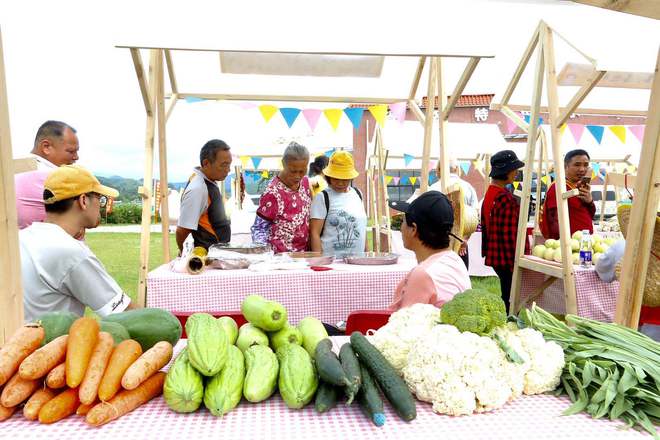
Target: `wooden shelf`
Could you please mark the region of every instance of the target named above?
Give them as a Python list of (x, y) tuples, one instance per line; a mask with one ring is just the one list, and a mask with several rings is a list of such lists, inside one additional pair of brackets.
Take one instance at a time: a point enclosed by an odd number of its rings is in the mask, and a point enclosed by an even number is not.
[(518, 263), (520, 267), (538, 272), (544, 273), (544, 274), (558, 278), (563, 278), (562, 271), (562, 267), (559, 265), (557, 265), (534, 258), (531, 258), (527, 256), (522, 256)]

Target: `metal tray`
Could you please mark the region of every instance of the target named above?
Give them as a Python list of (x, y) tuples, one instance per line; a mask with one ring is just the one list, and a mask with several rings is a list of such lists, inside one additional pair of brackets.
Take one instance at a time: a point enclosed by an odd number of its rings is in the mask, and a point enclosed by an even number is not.
[(322, 266), (332, 264), (336, 258), (332, 255), (325, 255), (320, 252), (290, 252), (285, 254), (296, 260), (303, 260), (311, 266)]
[(246, 254), (257, 254), (269, 252), (271, 250), (269, 245), (259, 243), (237, 244), (228, 243), (226, 244), (222, 244), (218, 243), (211, 246), (211, 248), (216, 248), (220, 250), (231, 251)]
[(394, 253), (385, 253), (368, 252), (360, 254), (355, 254), (344, 256), (344, 261), (346, 264), (363, 265), (387, 265), (396, 264), (398, 260), (399, 255)]

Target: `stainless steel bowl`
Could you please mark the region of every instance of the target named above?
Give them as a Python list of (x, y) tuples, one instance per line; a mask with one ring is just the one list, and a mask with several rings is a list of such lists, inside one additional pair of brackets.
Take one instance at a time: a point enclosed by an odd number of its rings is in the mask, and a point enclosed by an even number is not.
[(386, 265), (397, 264), (399, 255), (394, 253), (386, 253), (366, 252), (359, 254), (353, 254), (344, 256), (344, 262), (348, 264), (361, 265)]

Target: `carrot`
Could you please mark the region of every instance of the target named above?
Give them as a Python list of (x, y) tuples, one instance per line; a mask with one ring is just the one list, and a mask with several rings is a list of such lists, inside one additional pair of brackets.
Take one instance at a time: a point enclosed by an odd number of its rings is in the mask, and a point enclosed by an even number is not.
[(46, 378), (46, 384), (49, 388), (56, 389), (62, 388), (66, 386), (65, 369), (65, 363), (63, 362), (51, 370), (48, 374)]
[(43, 405), (39, 412), (38, 418), (41, 423), (48, 424), (56, 422), (75, 413), (79, 405), (78, 390), (77, 388), (68, 388)]
[(44, 376), (56, 366), (65, 360), (68, 335), (63, 335), (56, 338), (44, 346), (38, 349), (23, 360), (19, 367), (19, 373), (23, 379), (38, 379)]
[(134, 390), (121, 390), (110, 402), (102, 402), (98, 404), (90, 410), (86, 417), (86, 422), (94, 426), (99, 426), (116, 419), (130, 412), (136, 408), (162, 393), (164, 381), (166, 374), (162, 372), (157, 372)]
[(22, 327), (14, 333), (10, 339), (0, 349), (0, 386), (6, 383), (14, 374), (23, 360), (39, 347), (45, 335), (45, 331), (40, 325), (34, 324), (29, 324)]
[(93, 407), (99, 403), (100, 402), (97, 400), (90, 404), (85, 404), (81, 403), (77, 409), (76, 411), (76, 415), (83, 416), (87, 414)]
[(31, 420), (37, 420), (40, 409), (49, 401), (56, 396), (56, 391), (46, 387), (40, 388), (31, 395), (30, 399), (26, 403), (23, 409), (23, 414), (26, 419)]
[(139, 343), (131, 339), (123, 341), (117, 345), (112, 353), (107, 367), (100, 384), (98, 392), (98, 396), (102, 402), (110, 400), (119, 390), (121, 386), (121, 380), (125, 372), (134, 361), (139, 358), (142, 353), (142, 349)]
[(99, 324), (95, 319), (87, 317), (83, 317), (76, 320), (70, 327), (66, 358), (66, 379), (67, 385), (71, 388), (75, 388), (79, 386), (83, 379), (93, 351), (98, 339), (99, 329)]
[(82, 404), (91, 404), (97, 397), (98, 390), (114, 346), (114, 340), (111, 334), (106, 332), (100, 332), (98, 340), (86, 371), (84, 379), (79, 388), (79, 397)]
[(40, 384), (40, 380), (23, 380), (17, 372), (5, 385), (0, 396), (0, 404), (6, 407), (10, 407), (18, 405), (30, 397), (35, 390), (39, 388)]
[(16, 406), (12, 407), (3, 407), (5, 406), (0, 405), (0, 422), (4, 421), (10, 418), (13, 414), (17, 407)]
[(142, 383), (168, 363), (172, 357), (173, 353), (173, 347), (168, 341), (161, 341), (156, 344), (139, 357), (128, 369), (123, 375), (121, 383), (124, 389), (131, 390), (136, 388)]

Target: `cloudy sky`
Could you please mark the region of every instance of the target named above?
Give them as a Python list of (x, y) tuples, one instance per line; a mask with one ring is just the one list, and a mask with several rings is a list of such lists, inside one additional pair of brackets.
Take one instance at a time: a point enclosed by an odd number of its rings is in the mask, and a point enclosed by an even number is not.
[[(0, 4), (0, 26), (3, 41), (14, 157), (29, 153), (37, 127), (48, 118), (66, 121), (78, 129), (81, 146), (80, 162), (98, 174), (137, 177), (143, 175), (145, 114), (128, 50), (115, 48), (117, 44), (247, 49), (492, 54), (496, 57), (481, 62), (466, 93), (495, 93), (505, 87), (539, 19), (544, 19), (569, 39), (580, 39), (580, 48), (594, 57), (635, 70), (650, 70), (654, 64), (660, 35), (660, 28), (655, 21), (560, 1), (449, 1), (361, 2), (340, 0), (327, 2), (291, 1), (270, 2), (242, 1), (230, 7), (225, 2), (177, 1), (137, 1), (89, 2), (65, 0), (51, 1), (5, 1)], [(280, 117), (266, 125), (256, 109), (243, 110), (235, 104), (209, 102), (190, 104), (180, 101), (168, 125), (168, 154), (170, 181), (184, 180), (196, 162), (200, 146), (210, 138), (227, 139), (237, 154), (248, 154), (277, 140), (293, 138), (307, 140), (317, 148), (350, 145), (351, 125), (344, 120), (336, 133), (321, 123), (314, 135), (300, 119), (290, 131)], [(190, 81), (179, 89), (220, 92), (224, 84), (203, 84)], [(449, 63), (446, 83), (451, 84), (459, 74), (460, 66)], [(411, 74), (402, 71), (400, 83), (407, 91)], [(196, 66), (186, 63), (183, 67), (194, 78)], [(296, 80), (292, 80), (289, 91), (295, 94)], [(301, 108), (323, 107), (305, 103)]]

